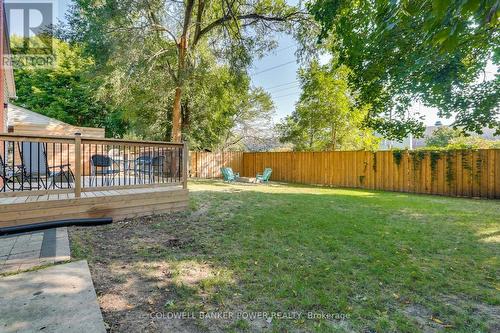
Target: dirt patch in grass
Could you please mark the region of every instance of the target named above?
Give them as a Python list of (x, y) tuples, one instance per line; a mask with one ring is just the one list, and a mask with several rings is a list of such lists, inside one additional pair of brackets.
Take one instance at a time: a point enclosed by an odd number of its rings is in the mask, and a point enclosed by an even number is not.
[(440, 301), (444, 303), (447, 311), (441, 314), (436, 314), (431, 310), (419, 304), (410, 304), (403, 310), (406, 316), (416, 322), (420, 330), (425, 333), (429, 333), (442, 332), (444, 329), (453, 330), (457, 327), (449, 323), (446, 318), (461, 317), (468, 315), (483, 319), (483, 326), (485, 331), (490, 332), (500, 332), (500, 306), (489, 305), (472, 301), (473, 300), (462, 299), (456, 296), (441, 296)]
[(412, 319), (416, 322), (423, 333), (433, 333), (441, 331), (444, 328), (444, 326), (433, 320), (440, 320), (433, 317), (431, 311), (424, 307), (420, 305), (416, 304), (412, 304), (407, 307), (404, 311), (407, 316)]
[[(94, 228), (70, 228), (70, 238), (73, 256), (87, 258), (103, 315), (109, 332), (221, 332), (231, 330), (232, 321), (221, 319), (203, 319), (195, 318), (194, 313), (199, 318), (199, 312), (217, 311), (217, 300), (213, 299), (214, 289), (234, 282), (230, 273), (222, 269), (213, 267), (208, 263), (190, 259), (204, 252), (204, 245), (192, 235), (200, 235), (202, 224), (207, 222), (208, 205), (206, 205), (187, 213), (176, 213), (159, 216), (133, 219)], [(188, 318), (171, 318), (175, 315), (180, 316), (188, 316)], [(171, 226), (165, 230), (165, 225)]]

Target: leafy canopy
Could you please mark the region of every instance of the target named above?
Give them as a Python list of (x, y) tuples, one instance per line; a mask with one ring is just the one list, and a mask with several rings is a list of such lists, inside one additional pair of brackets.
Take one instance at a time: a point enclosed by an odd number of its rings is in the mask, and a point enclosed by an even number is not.
[[(91, 74), (94, 68), (94, 63), (92, 58), (84, 55), (81, 45), (75, 44), (71, 45), (53, 37), (51, 42), (55, 61), (53, 66), (43, 67), (23, 67), (15, 69), (16, 85), (18, 98), (14, 103), (37, 112), (73, 125), (91, 127), (105, 127), (109, 136), (120, 136), (125, 132), (127, 124), (122, 121), (120, 110), (112, 107), (97, 98), (96, 93), (100, 83)], [(23, 49), (24, 39), (13, 35), (11, 42), (13, 50), (24, 54), (27, 51)]]
[(437, 128), (425, 141), (426, 145), (425, 149), (433, 148), (456, 149), (479, 149), (500, 148), (500, 140), (490, 140), (482, 137), (476, 134), (468, 135), (468, 133), (464, 134), (461, 130), (445, 126)]
[(424, 130), (417, 115), (408, 115), (408, 110), (413, 101), (419, 101), (428, 106), (438, 107), (440, 116), (449, 117), (456, 113), (456, 125), (467, 131), (479, 132), (486, 126), (499, 129), (500, 75), (489, 81), (482, 79), (488, 60), (498, 65), (500, 60), (499, 0), (429, 0), (415, 1), (361, 0), (357, 1), (337, 0), (312, 0), (307, 6), (321, 27), (319, 39), (330, 47), (339, 64), (349, 67), (353, 72), (351, 83), (358, 92), (357, 105), (372, 105), (367, 122), (389, 138), (403, 138), (410, 132), (420, 134)]
[(86, 46), (85, 51), (96, 59), (98, 71), (97, 76), (102, 77), (101, 95), (125, 109), (125, 116), (132, 124), (130, 136), (166, 139), (178, 132), (176, 119), (180, 115), (184, 137), (189, 140), (192, 147), (207, 149), (218, 147), (226, 148), (242, 141), (252, 120), (266, 118), (273, 109), (269, 95), (250, 86), (250, 80), (246, 72), (253, 57), (261, 55), (276, 44), (268, 32), (290, 29), (292, 23), (287, 20), (297, 14), (297, 10), (282, 0), (251, 1), (241, 0), (231, 2), (208, 0), (171, 1), (163, 0), (103, 0), (76, 0), (69, 19), (69, 29), (61, 31), (68, 40), (81, 42)]
[(309, 67), (299, 73), (302, 89), (300, 98), (292, 115), (285, 118), (283, 122), (277, 126), (282, 142), (288, 142), (293, 143), (296, 150), (304, 150), (371, 149), (376, 147), (378, 141), (372, 134), (370, 130), (362, 129), (362, 124), (367, 112), (367, 108), (358, 108), (353, 105), (353, 97), (348, 85), (348, 77), (350, 72), (344, 65), (336, 68), (330, 65), (321, 66), (314, 60)]
[(443, 126), (438, 128), (425, 140), (426, 146), (437, 147), (445, 147), (449, 145), (452, 139), (458, 138), (464, 136), (460, 130), (452, 128), (445, 126)]

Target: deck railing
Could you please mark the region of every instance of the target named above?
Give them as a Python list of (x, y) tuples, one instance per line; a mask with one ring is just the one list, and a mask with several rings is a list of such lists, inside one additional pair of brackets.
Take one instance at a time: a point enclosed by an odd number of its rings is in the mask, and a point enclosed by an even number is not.
[(78, 133), (73, 136), (42, 136), (15, 134), (0, 134), (0, 196), (15, 196), (36, 193), (75, 193), (75, 197), (80, 197), (82, 191), (92, 191), (175, 185), (187, 186), (187, 160), (188, 152), (186, 144), (151, 141), (139, 141), (83, 137)]

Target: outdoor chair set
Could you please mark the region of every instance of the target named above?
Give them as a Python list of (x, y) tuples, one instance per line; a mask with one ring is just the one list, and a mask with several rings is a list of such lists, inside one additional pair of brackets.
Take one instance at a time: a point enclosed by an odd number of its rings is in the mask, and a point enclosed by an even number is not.
[[(6, 190), (47, 189), (51, 189), (67, 187), (69, 188), (74, 181), (74, 176), (69, 164), (62, 164), (49, 166), (47, 158), (47, 144), (38, 142), (23, 142), (17, 144), (18, 148), (19, 158), (22, 164), (9, 163), (0, 156), (0, 178), (3, 184), (1, 190)], [(4, 156), (7, 156), (8, 148), (4, 146)], [(12, 158), (13, 162), (16, 159)]]
[[(221, 171), (224, 181), (228, 182), (232, 182), (237, 181), (240, 177), (239, 173), (234, 173), (231, 167), (223, 167), (222, 166)], [(270, 178), (272, 173), (272, 169), (270, 168), (265, 168), (262, 174), (257, 173), (256, 177), (255, 178), (255, 183), (269, 183)]]
[(147, 178), (153, 175), (157, 176), (164, 175), (165, 171), (164, 167), (167, 156), (161, 155), (156, 156), (144, 155), (131, 159), (122, 158), (124, 157), (113, 158), (108, 155), (101, 155), (97, 154), (92, 156), (90, 161), (91, 169), (90, 187), (94, 184), (96, 185), (100, 176), (101, 178), (101, 184), (105, 184), (108, 186), (114, 183), (115, 176), (126, 171), (133, 172), (134, 176), (137, 176), (137, 180), (139, 184), (144, 183)]
[[(16, 149), (13, 145), (3, 147), (4, 153), (0, 155), (0, 176), (1, 182), (0, 191), (9, 191), (72, 188), (75, 178), (68, 159), (63, 163), (57, 163), (53, 157), (53, 165), (49, 165), (48, 150), (47, 143), (39, 142), (19, 142)], [(110, 155), (115, 157), (115, 153), (110, 151), (108, 155), (100, 154), (95, 154), (90, 157), (90, 186), (97, 186), (99, 178), (101, 187), (113, 185), (115, 176), (126, 171), (133, 172), (135, 182), (142, 184), (153, 176), (164, 176), (169, 172), (164, 169), (166, 156), (162, 155), (153, 156), (148, 154), (139, 156), (130, 160), (119, 158), (113, 159)], [(63, 154), (62, 147), (58, 155)]]

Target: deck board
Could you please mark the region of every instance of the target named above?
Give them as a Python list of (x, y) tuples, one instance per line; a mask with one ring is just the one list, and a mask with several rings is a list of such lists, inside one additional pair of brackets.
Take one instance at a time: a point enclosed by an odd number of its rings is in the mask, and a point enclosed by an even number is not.
[(0, 198), (0, 205), (5, 204), (9, 204), (13, 202), (16, 198), (14, 197), (7, 197), (3, 198)]
[(179, 186), (165, 186), (146, 188), (131, 188), (82, 192), (80, 198), (75, 198), (74, 193), (67, 193), (6, 197), (0, 198), (0, 227), (75, 218), (110, 217), (116, 220), (137, 216), (142, 216), (186, 209), (188, 205), (188, 191)]

